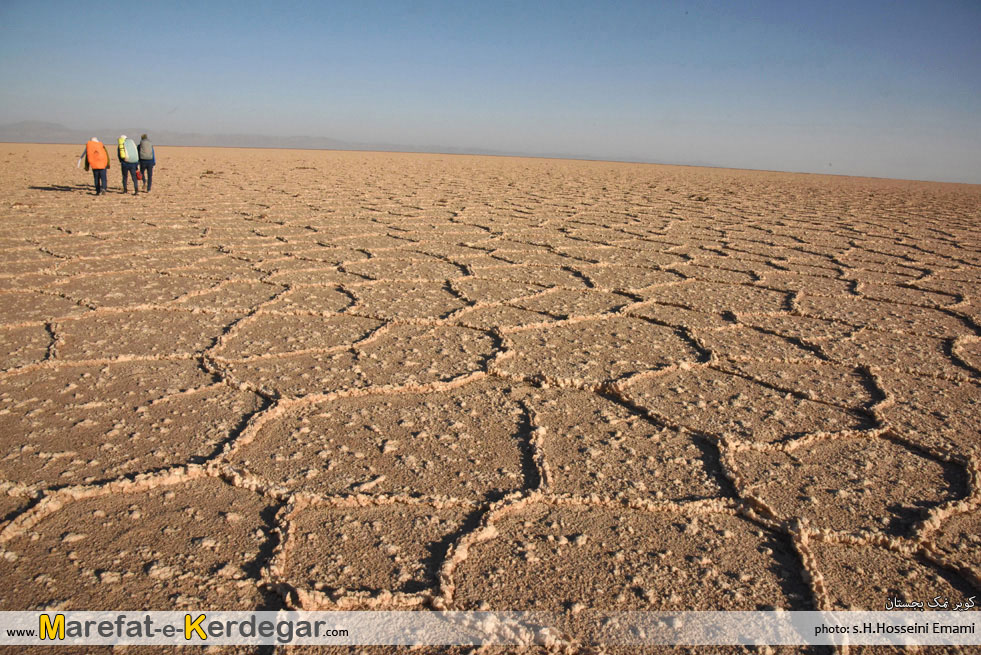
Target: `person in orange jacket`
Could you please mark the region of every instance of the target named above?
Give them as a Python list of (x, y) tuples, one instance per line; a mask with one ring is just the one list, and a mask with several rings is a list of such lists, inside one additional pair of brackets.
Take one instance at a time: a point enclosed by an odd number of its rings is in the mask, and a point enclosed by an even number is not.
[(107, 191), (108, 187), (107, 176), (107, 170), (110, 166), (110, 162), (107, 150), (98, 138), (93, 137), (86, 145), (85, 151), (81, 154), (85, 162), (85, 170), (91, 169), (93, 173), (95, 190), (97, 196)]

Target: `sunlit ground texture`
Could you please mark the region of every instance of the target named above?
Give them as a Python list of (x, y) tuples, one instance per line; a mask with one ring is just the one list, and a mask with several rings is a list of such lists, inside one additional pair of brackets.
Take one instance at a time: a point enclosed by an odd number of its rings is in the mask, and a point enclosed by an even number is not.
[(538, 609), (542, 610), (881, 609), (889, 597), (965, 599), (981, 590), (981, 186), (612, 163), (432, 155), (159, 147), (152, 192), (122, 195), (118, 163), (109, 170), (110, 194), (94, 197), (91, 176), (73, 165), (83, 146), (0, 145), (0, 195), (0, 609)]

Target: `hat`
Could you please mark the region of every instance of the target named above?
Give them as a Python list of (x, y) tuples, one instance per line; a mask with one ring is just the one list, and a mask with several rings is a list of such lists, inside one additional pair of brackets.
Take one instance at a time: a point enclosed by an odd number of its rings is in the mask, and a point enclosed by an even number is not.
[(97, 137), (93, 137), (92, 136), (91, 141), (95, 142), (99, 142), (99, 139)]
[(126, 139), (127, 137), (126, 135), (122, 135), (118, 138), (122, 139)]

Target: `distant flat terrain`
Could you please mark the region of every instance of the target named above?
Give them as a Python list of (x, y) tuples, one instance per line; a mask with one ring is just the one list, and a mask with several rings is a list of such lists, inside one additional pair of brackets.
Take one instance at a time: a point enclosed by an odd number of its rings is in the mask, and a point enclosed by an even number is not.
[(118, 162), (112, 162), (109, 196), (94, 197), (91, 175), (74, 167), (83, 146), (0, 144), (0, 575), (0, 609), (446, 608), (451, 609), (883, 609), (888, 598), (964, 600), (981, 589), (981, 186), (600, 162), (413, 154), (158, 147), (152, 193), (122, 195)]

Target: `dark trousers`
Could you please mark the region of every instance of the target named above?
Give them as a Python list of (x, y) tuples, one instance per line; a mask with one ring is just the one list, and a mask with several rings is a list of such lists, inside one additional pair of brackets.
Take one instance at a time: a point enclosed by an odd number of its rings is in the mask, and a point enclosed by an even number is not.
[(150, 192), (152, 184), (152, 177), (154, 165), (151, 161), (145, 161), (141, 160), (139, 163), (139, 169), (144, 180), (146, 190)]
[(92, 169), (94, 180), (94, 184), (97, 196), (98, 195), (108, 188), (107, 179), (107, 169)]
[(134, 191), (138, 191), (137, 179), (136, 176), (138, 169), (138, 163), (133, 163), (121, 162), (122, 170), (122, 183), (124, 194), (127, 190), (127, 174), (131, 175), (134, 187)]

